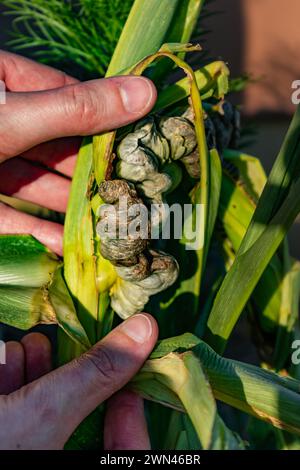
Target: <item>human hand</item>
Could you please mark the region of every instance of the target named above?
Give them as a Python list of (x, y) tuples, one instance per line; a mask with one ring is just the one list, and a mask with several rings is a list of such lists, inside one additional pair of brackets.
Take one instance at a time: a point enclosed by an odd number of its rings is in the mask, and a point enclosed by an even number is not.
[[(71, 179), (78, 150), (80, 145), (80, 139), (72, 136), (81, 136), (99, 133), (122, 126), (141, 118), (150, 111), (156, 101), (156, 90), (151, 81), (142, 77), (117, 77), (80, 83), (76, 80), (55, 69), (39, 64), (17, 55), (0, 51), (0, 80), (4, 81), (7, 89), (6, 104), (0, 106), (0, 162), (5, 162), (0, 165), (0, 193), (20, 198), (63, 213), (66, 209)], [(63, 228), (60, 224), (41, 220), (13, 209), (0, 202), (0, 215), (1, 221), (0, 234), (19, 233), (29, 233), (58, 254), (62, 255), (62, 242)], [(49, 172), (48, 167), (60, 173)]]
[(116, 393), (108, 402), (104, 430), (104, 445), (107, 450), (143, 450), (151, 448), (145, 420), (142, 399), (129, 391), (118, 392), (138, 371), (153, 348), (157, 338), (157, 325), (151, 316), (144, 314), (137, 314), (124, 322), (88, 352), (64, 366), (51, 372), (51, 347), (47, 337), (37, 333), (31, 333), (24, 337), (21, 342), (7, 342), (6, 347), (6, 365), (0, 365), (0, 449), (12, 450), (21, 449), (61, 449), (82, 420), (88, 415), (101, 403)]

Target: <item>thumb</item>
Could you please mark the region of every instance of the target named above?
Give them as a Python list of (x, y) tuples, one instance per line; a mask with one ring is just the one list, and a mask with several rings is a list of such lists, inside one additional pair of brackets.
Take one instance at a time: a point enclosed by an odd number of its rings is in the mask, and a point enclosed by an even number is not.
[(8, 397), (8, 405), (15, 418), (10, 421), (16, 425), (15, 435), (22, 449), (47, 449), (62, 448), (69, 437), (81, 422), (101, 403), (124, 386), (137, 372), (141, 367), (153, 348), (157, 339), (157, 326), (155, 321), (151, 316), (144, 314), (136, 314), (123, 323), (89, 351), (77, 359), (21, 389)]
[(77, 83), (56, 89), (43, 91), (22, 93), (6, 93), (6, 104), (0, 106), (0, 128), (1, 146), (0, 161), (19, 154), (43, 142), (57, 138), (67, 136), (96, 134), (123, 126), (140, 118), (150, 111), (156, 101), (156, 91), (152, 82), (145, 77), (125, 76), (119, 76), (105, 79), (93, 80), (82, 83)]

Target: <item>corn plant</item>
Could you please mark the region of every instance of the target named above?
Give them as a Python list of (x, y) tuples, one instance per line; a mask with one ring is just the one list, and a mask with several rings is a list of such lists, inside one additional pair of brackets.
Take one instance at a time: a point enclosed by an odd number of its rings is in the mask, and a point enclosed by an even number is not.
[[(225, 63), (216, 61), (192, 68), (185, 60), (198, 52), (201, 46), (188, 44), (202, 11), (204, 0), (134, 0), (105, 76), (145, 73), (156, 81), (159, 99), (149, 116), (132, 126), (84, 139), (77, 160), (65, 222), (64, 257), (60, 259), (30, 236), (0, 236), (0, 318), (2, 322), (26, 330), (40, 323), (58, 323), (58, 358), (60, 364), (70, 361), (104, 336), (123, 319), (143, 309), (153, 314), (158, 320), (161, 338), (148, 361), (128, 386), (146, 399), (147, 416), (153, 447), (163, 449), (244, 449), (248, 447), (299, 448), (300, 420), (299, 370), (291, 360), (293, 341), (299, 337), (298, 306), (300, 287), (300, 264), (290, 256), (286, 234), (300, 210), (300, 109), (296, 113), (268, 178), (259, 160), (242, 152), (238, 147), (239, 129), (239, 113), (226, 99), (230, 86), (229, 70)], [(120, 196), (126, 196), (131, 205), (138, 202), (146, 208), (153, 204), (191, 204), (193, 210), (183, 222), (182, 237), (168, 240), (148, 236), (136, 239), (100, 231), (101, 223), (108, 218), (104, 210), (109, 203), (120, 214)], [(228, 340), (241, 314), (248, 316), (261, 360), (260, 367), (223, 357)], [(76, 430), (66, 448), (87, 449), (101, 447), (98, 424), (102, 419), (104, 411), (101, 406)], [(247, 421), (247, 443), (223, 418), (216, 402), (223, 402)], [(192, 222), (196, 227), (200, 243), (192, 250), (186, 250), (189, 244), (185, 228)], [(67, 27), (57, 38), (56, 52), (64, 56)], [(185, 76), (173, 84), (167, 78), (174, 68), (182, 69)], [(95, 53), (89, 65), (96, 74), (103, 65)], [(29, 2), (6, 1), (18, 13), (18, 8), (31, 8)], [(45, 36), (49, 32), (46, 20), (41, 15), (38, 26)], [(164, 214), (158, 213), (156, 233), (160, 234), (164, 221)], [(196, 219), (198, 206), (202, 207), (199, 227)], [(56, 25), (54, 9), (50, 21)], [(39, 1), (35, 7), (42, 8), (45, 2)], [(53, 2), (59, 8), (63, 2)]]

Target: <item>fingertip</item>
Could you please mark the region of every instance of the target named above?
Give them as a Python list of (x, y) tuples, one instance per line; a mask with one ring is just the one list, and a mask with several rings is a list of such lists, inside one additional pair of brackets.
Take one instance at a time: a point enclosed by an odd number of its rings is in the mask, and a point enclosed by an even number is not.
[(159, 332), (158, 324), (155, 318), (150, 314), (146, 312), (141, 312), (138, 314), (143, 315), (147, 318), (151, 324), (152, 330), (151, 335), (151, 339), (155, 344), (158, 338)]
[(31, 382), (44, 375), (49, 372), (52, 368), (52, 349), (51, 344), (48, 338), (44, 335), (40, 333), (34, 332), (23, 337), (22, 341), (21, 341), (24, 348), (25, 353), (26, 375), (26, 382)]
[(10, 341), (6, 343), (6, 364), (16, 362), (14, 363), (18, 364), (23, 360), (24, 356), (24, 350), (21, 343), (16, 341)]
[(21, 343), (23, 344), (24, 348), (31, 349), (39, 350), (45, 353), (51, 353), (51, 343), (49, 339), (43, 334), (38, 332), (32, 332), (27, 334), (22, 338)]

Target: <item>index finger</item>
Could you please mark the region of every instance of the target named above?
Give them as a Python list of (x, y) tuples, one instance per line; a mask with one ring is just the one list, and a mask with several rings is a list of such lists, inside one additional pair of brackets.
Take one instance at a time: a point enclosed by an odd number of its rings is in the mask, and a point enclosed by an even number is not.
[(79, 81), (61, 71), (45, 65), (36, 62), (24, 57), (6, 51), (0, 50), (0, 80), (4, 81), (8, 91), (17, 92), (23, 92), (38, 91), (59, 88)]

